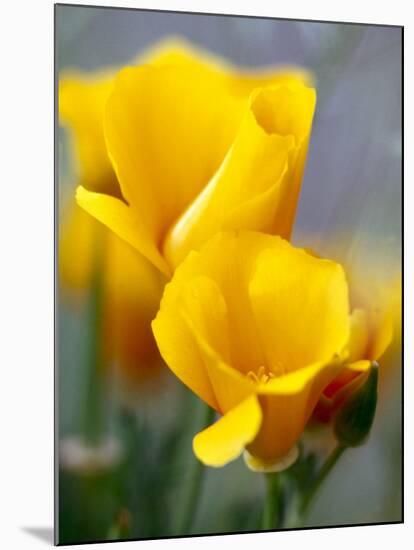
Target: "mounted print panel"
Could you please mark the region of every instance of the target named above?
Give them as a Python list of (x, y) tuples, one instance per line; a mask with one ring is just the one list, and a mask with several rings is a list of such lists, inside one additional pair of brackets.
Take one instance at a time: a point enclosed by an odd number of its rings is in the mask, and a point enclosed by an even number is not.
[(56, 402), (56, 544), (68, 544), (402, 522), (402, 229), (402, 27), (68, 5), (55, 5), (57, 321)]

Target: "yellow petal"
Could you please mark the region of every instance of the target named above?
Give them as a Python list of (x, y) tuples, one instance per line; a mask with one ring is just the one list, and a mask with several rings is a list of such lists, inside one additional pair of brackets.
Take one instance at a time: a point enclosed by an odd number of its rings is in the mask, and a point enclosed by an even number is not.
[[(102, 70), (92, 72), (66, 71), (59, 77), (59, 96), (58, 100), (59, 124), (68, 127), (72, 136), (72, 145), (75, 155), (74, 161), (78, 167), (79, 175), (78, 181), (88, 189), (117, 196), (121, 193), (107, 151), (104, 137), (103, 124), (104, 111), (106, 102), (113, 88), (117, 70), (114, 66)], [(150, 63), (156, 65), (185, 64), (199, 62), (191, 49), (190, 45), (176, 39), (168, 39), (145, 51), (132, 64)]]
[[(85, 72), (65, 71), (59, 79), (59, 123), (69, 129), (71, 133), (74, 156), (73, 161), (77, 165), (79, 174), (78, 182), (90, 190), (110, 194), (116, 196), (120, 195), (119, 187), (107, 151), (104, 137), (103, 122), (105, 105), (113, 87), (117, 71), (115, 67), (89, 73)], [(132, 64), (150, 63), (156, 65), (182, 64), (195, 63), (197, 59), (192, 55), (190, 47), (186, 47), (182, 41), (168, 39), (145, 51)]]
[(211, 348), (212, 352), (218, 355), (225, 361), (230, 361), (229, 334), (227, 305), (217, 283), (207, 276), (197, 276), (187, 281), (182, 286), (180, 294), (176, 298), (177, 313), (182, 314), (188, 324), (190, 329), (195, 331), (194, 336), (204, 347), (204, 342)]
[(239, 457), (246, 445), (253, 440), (260, 426), (262, 417), (260, 407), (255, 396), (253, 395), (231, 410), (213, 425), (207, 428), (195, 436), (193, 442), (193, 450), (198, 459), (208, 466), (218, 467), (222, 466)]
[(347, 370), (356, 374), (361, 374), (367, 372), (368, 372), (372, 365), (371, 366), (371, 361), (365, 359), (363, 360), (356, 361), (347, 365)]
[[(368, 280), (362, 283), (357, 281), (355, 286), (362, 294), (357, 301), (363, 302), (365, 310), (365, 327), (361, 327), (361, 321), (359, 321), (351, 337), (351, 344), (358, 331), (361, 339), (363, 332), (367, 333), (365, 337), (366, 341), (365, 349), (353, 354), (352, 360), (364, 359), (375, 360), (379, 360), (384, 354), (395, 337), (398, 341), (398, 335), (400, 331), (399, 326), (401, 323), (400, 311), (401, 313), (401, 287), (388, 281), (384, 281), (381, 286), (379, 282), (374, 280), (371, 288)], [(395, 280), (400, 281), (399, 276)], [(362, 314), (358, 314), (360, 318)]]
[(237, 404), (252, 392), (252, 384), (224, 362), (230, 358), (227, 306), (216, 283), (207, 277), (197, 275), (197, 255), (192, 255), (176, 270), (172, 282), (166, 286), (160, 308), (156, 318), (152, 324), (154, 334), (162, 356), (175, 375), (211, 406), (220, 412), (224, 412)]
[(220, 77), (227, 80), (227, 84), (231, 90), (232, 94), (247, 96), (254, 88), (263, 87), (273, 84), (290, 83), (301, 83), (309, 85), (313, 83), (313, 76), (307, 71), (301, 68), (293, 66), (270, 66), (254, 68), (245, 68), (234, 65), (227, 60), (203, 49), (178, 36), (170, 36), (157, 43), (139, 56), (137, 64), (148, 64), (160, 66), (164, 65), (177, 66), (183, 65), (200, 67), (211, 72), (216, 77)]
[(262, 384), (257, 390), (260, 395), (285, 396), (290, 396), (294, 397), (312, 389), (312, 385), (326, 387), (330, 380), (332, 380), (337, 373), (344, 368), (344, 362), (346, 359), (346, 355), (333, 357), (330, 362), (320, 362), (309, 365), (305, 367), (270, 380), (266, 384)]
[[(347, 269), (350, 279), (352, 292), (351, 297), (352, 301), (356, 306), (361, 307), (366, 311), (369, 331), (369, 340), (365, 358), (372, 360), (380, 360), (389, 347), (394, 359), (393, 363), (398, 365), (399, 361), (395, 356), (395, 352), (400, 355), (401, 317), (401, 264), (398, 253), (398, 247), (395, 247), (395, 254), (376, 253), (372, 256), (367, 252), (360, 262), (350, 261)], [(388, 361), (388, 357), (380, 363), (385, 366)], [(370, 248), (377, 250), (374, 246)]]
[[(187, 321), (181, 311), (181, 300), (183, 289), (183, 283), (186, 279), (178, 269), (172, 281), (166, 285), (158, 313), (152, 324), (153, 333), (162, 357), (170, 368), (178, 378), (203, 400), (216, 410), (220, 410), (204, 361), (202, 352), (190, 329)], [(220, 307), (219, 303), (215, 309), (216, 313)]]
[(90, 74), (74, 73), (65, 73), (59, 80), (59, 97), (58, 101), (59, 113), (59, 124), (67, 126), (72, 133), (72, 144), (75, 155), (75, 160), (78, 164), (79, 182), (89, 189), (118, 196), (119, 188), (106, 149), (103, 132), (103, 121), (104, 107), (112, 89), (113, 81), (113, 74), (111, 70)]
[[(157, 66), (169, 66), (202, 69), (211, 73), (214, 78), (225, 78), (229, 79), (232, 74), (233, 67), (227, 64), (224, 59), (196, 46), (180, 36), (170, 36), (156, 43), (138, 56), (137, 65), (146, 64)], [(304, 71), (297, 70), (298, 77), (305, 78)], [(289, 74), (293, 75), (297, 73), (293, 70)]]
[(386, 305), (382, 331), (377, 332), (376, 341), (372, 350), (372, 355), (375, 355), (380, 365), (379, 392), (389, 385), (389, 377), (397, 368), (401, 369), (402, 355), (402, 322), (403, 318), (402, 313), (402, 282), (401, 271), (390, 280), (386, 292), (387, 297), (384, 301)]
[(294, 248), (281, 239), (276, 240), (272, 249), (264, 250), (257, 259), (256, 269), (250, 284), (250, 298), (266, 359), (266, 364), (276, 376), (293, 371), (307, 365), (329, 362), (331, 358), (341, 353), (348, 341), (350, 330), (348, 294), (346, 279), (342, 267), (334, 262), (316, 258), (302, 250)]
[[(199, 277), (188, 283), (181, 298), (183, 301), (182, 308), (177, 303), (177, 312), (181, 311), (191, 333), (197, 343), (219, 408), (219, 412), (223, 414), (236, 406), (255, 391), (255, 384), (231, 366), (231, 359), (229, 341), (229, 335), (228, 312), (224, 299), (217, 286), (211, 279)], [(185, 294), (192, 294), (191, 304), (189, 304)], [(199, 303), (195, 306), (194, 299), (196, 295)]]
[(249, 396), (253, 394), (255, 390), (255, 384), (245, 376), (241, 374), (235, 369), (224, 362), (215, 354), (209, 353), (202, 347), (204, 363), (219, 407), (218, 411), (223, 414), (232, 409)]
[[(251, 308), (248, 290), (248, 282), (258, 253), (264, 248), (273, 246), (273, 237), (255, 233), (240, 233), (233, 232), (218, 234), (205, 245), (200, 252), (193, 252), (189, 254), (184, 262), (176, 269), (172, 282), (166, 289), (160, 312), (175, 316), (177, 307), (176, 303), (167, 299), (167, 291), (173, 296), (173, 288), (177, 297), (192, 280), (201, 276), (209, 277), (216, 283), (225, 301), (227, 312), (228, 333), (231, 359), (231, 365), (235, 366), (238, 370), (247, 374), (252, 369), (264, 364), (264, 360)], [(211, 349), (218, 349), (214, 342), (210, 342)]]
[(149, 228), (143, 225), (141, 220), (135, 215), (135, 211), (128, 207), (122, 200), (106, 195), (88, 191), (82, 187), (78, 187), (76, 196), (78, 204), (86, 211), (113, 231), (117, 235), (139, 251), (145, 257), (151, 262), (163, 273), (169, 277), (170, 272), (169, 268), (165, 261), (151, 240), (148, 236)]
[(347, 285), (342, 268), (333, 262), (316, 258), (302, 250), (294, 248), (281, 239), (275, 239), (275, 246), (265, 250), (257, 257), (256, 268), (250, 284), (251, 301), (265, 354), (267, 367), (276, 377), (257, 389), (263, 413), (263, 423), (257, 438), (248, 448), (251, 454), (265, 460), (273, 460), (285, 456), (298, 440), (323, 390), (339, 372), (346, 357), (344, 350), (349, 338), (350, 328)]
[(384, 304), (383, 309), (374, 309), (371, 313), (370, 319), (371, 325), (372, 336), (367, 355), (366, 358), (373, 360), (379, 360), (390, 345), (393, 339), (394, 327), (395, 311), (392, 304)]
[(370, 336), (369, 318), (367, 312), (364, 310), (357, 308), (352, 312), (351, 319), (351, 328), (350, 337), (348, 345), (349, 353), (349, 362), (357, 361), (367, 357), (367, 354)]
[(302, 85), (282, 85), (254, 92), (238, 133), (220, 168), (208, 184), (170, 230), (164, 244), (164, 254), (171, 265), (178, 265), (190, 250), (197, 249), (209, 238), (219, 231), (233, 229), (251, 229), (289, 237), (296, 209), (315, 104), (315, 91)]
[(273, 461), (285, 457), (298, 441), (325, 387), (338, 373), (342, 367), (341, 361), (333, 361), (329, 363), (318, 363), (272, 380), (258, 389), (259, 400), (263, 413), (263, 420), (261, 428), (256, 438), (248, 447), (249, 453), (265, 461)]

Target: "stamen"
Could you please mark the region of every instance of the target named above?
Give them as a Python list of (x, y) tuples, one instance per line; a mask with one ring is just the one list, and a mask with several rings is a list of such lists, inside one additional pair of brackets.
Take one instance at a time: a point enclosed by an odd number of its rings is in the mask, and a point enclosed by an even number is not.
[(260, 366), (257, 370), (256, 372), (252, 371), (247, 372), (247, 377), (251, 379), (254, 382), (258, 384), (265, 384), (270, 380), (276, 377), (275, 376), (272, 372), (266, 370), (265, 366)]

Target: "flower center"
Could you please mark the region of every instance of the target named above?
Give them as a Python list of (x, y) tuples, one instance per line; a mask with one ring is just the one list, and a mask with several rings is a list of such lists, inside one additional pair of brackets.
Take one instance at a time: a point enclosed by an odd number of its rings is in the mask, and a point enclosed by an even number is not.
[(274, 365), (272, 366), (272, 370), (263, 366), (261, 366), (255, 371), (252, 370), (247, 373), (247, 377), (256, 383), (261, 384), (265, 384), (271, 380), (283, 375), (287, 373), (287, 369), (284, 363), (279, 361)]
[(266, 369), (264, 366), (260, 366), (256, 372), (252, 371), (247, 372), (247, 377), (249, 378), (254, 382), (260, 384), (265, 384), (270, 380), (274, 378), (275, 378), (275, 376), (272, 372), (268, 371), (266, 373)]

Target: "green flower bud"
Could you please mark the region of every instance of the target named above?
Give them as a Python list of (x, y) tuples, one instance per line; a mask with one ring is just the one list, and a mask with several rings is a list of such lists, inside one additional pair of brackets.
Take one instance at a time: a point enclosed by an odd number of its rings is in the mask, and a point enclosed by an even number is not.
[(365, 384), (354, 393), (344, 404), (336, 416), (334, 424), (334, 431), (339, 443), (347, 447), (355, 447), (361, 445), (367, 437), (369, 433), (374, 419), (377, 401), (378, 364), (374, 361), (372, 365)]

